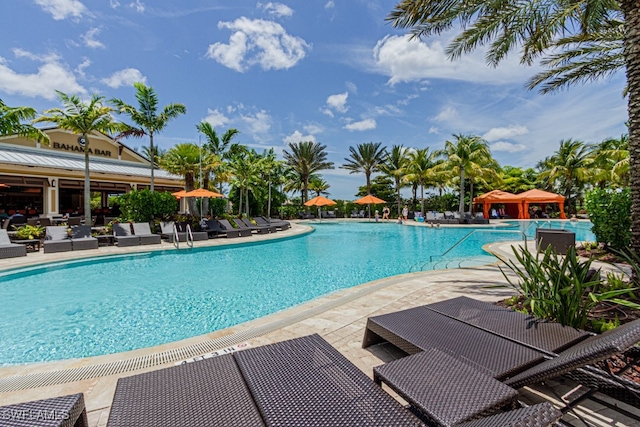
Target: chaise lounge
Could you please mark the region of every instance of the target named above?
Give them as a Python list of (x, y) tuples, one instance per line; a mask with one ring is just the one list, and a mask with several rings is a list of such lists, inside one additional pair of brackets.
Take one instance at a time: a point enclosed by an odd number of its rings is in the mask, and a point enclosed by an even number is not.
[(140, 237), (132, 234), (130, 224), (128, 223), (118, 223), (112, 225), (114, 239), (119, 247), (137, 246), (141, 244)]
[(26, 250), (26, 246), (22, 244), (17, 244), (11, 242), (6, 229), (0, 229), (0, 259), (16, 257), (25, 256), (27, 255)]
[(249, 229), (245, 227), (246, 228), (235, 228), (230, 224), (228, 220), (224, 219), (219, 219), (218, 222), (221, 225), (222, 229), (228, 233), (231, 232), (237, 232), (240, 237), (252, 236), (252, 231)]
[(68, 233), (68, 230), (66, 226), (47, 226), (45, 229), (45, 239), (43, 243), (44, 253), (56, 253), (69, 251), (73, 250), (72, 243)]
[(133, 234), (139, 237), (141, 246), (142, 245), (161, 244), (161, 236), (152, 233), (149, 225), (149, 223), (132, 223), (133, 230)]
[[(107, 427), (133, 426), (221, 425), (264, 426), (283, 426), (298, 425), (323, 426), (424, 426), (423, 422), (375, 384), (361, 371), (318, 335), (311, 335), (155, 371), (118, 380)], [(505, 416), (511, 419), (540, 420), (526, 425), (547, 426), (562, 415), (547, 404), (528, 408), (523, 411), (500, 414), (495, 422), (483, 425), (517, 425), (504, 420)], [(473, 421), (459, 426), (478, 427), (484, 424)]]

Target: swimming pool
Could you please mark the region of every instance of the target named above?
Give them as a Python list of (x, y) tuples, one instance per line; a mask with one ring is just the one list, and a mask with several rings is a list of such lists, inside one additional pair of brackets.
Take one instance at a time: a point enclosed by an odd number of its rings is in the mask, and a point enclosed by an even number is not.
[[(470, 232), (469, 228), (449, 228), (409, 227), (391, 223), (365, 223), (328, 221), (314, 224), (314, 233), (284, 240), (222, 247), (152, 252), (138, 255), (96, 258), (79, 262), (61, 263), (0, 274), (0, 301), (4, 302), (0, 316), (0, 366), (102, 355), (167, 343), (225, 328), (281, 310), (331, 292), (374, 280), (422, 269), (432, 255), (441, 254)], [(476, 233), (448, 256), (468, 258), (485, 255), (481, 246), (494, 241), (522, 239), (518, 233), (483, 233)], [(588, 234), (578, 234), (578, 240), (595, 240)], [(515, 222), (508, 227), (514, 230), (525, 226)], [(571, 227), (567, 220), (556, 224)]]

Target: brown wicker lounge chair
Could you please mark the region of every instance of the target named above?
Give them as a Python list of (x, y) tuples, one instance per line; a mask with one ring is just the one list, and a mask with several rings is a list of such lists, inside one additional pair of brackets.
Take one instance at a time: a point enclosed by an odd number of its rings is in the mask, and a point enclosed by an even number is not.
[(16, 257), (23, 256), (27, 256), (26, 250), (26, 246), (22, 244), (17, 244), (11, 242), (7, 232), (5, 229), (0, 229), (0, 259)]
[(250, 229), (246, 228), (235, 228), (230, 224), (228, 220), (224, 219), (219, 219), (218, 222), (221, 226), (223, 230), (227, 232), (232, 231), (237, 232), (240, 237), (252, 236), (252, 232)]
[(70, 395), (4, 406), (0, 407), (0, 420), (3, 427), (89, 427), (83, 393), (78, 394)]

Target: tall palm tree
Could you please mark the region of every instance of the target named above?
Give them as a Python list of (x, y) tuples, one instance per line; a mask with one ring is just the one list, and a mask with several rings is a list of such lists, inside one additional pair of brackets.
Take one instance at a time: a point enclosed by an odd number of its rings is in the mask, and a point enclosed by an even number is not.
[(465, 180), (468, 175), (475, 176), (477, 169), (488, 163), (491, 156), (487, 142), (478, 136), (457, 134), (454, 134), (455, 141), (446, 141), (445, 146), (441, 153), (445, 158), (439, 169), (446, 170), (453, 176), (457, 176), (459, 180), (459, 211), (462, 216), (464, 213)]
[(254, 149), (250, 150), (244, 147), (244, 149), (233, 152), (229, 165), (233, 175), (232, 185), (238, 189), (239, 197), (238, 213), (242, 213), (242, 209), (244, 204), (246, 216), (250, 216), (249, 193), (255, 191), (260, 182), (260, 170), (262, 158)]
[(421, 212), (424, 213), (424, 186), (429, 184), (436, 176), (436, 170), (435, 166), (439, 163), (436, 159), (438, 152), (433, 152), (429, 153), (429, 148), (414, 150), (410, 150), (408, 154), (408, 162), (405, 175), (404, 180), (408, 182), (415, 182), (420, 186), (421, 192)]
[(308, 192), (310, 175), (322, 170), (331, 169), (335, 168), (333, 162), (328, 162), (327, 157), (326, 146), (316, 142), (308, 141), (303, 141), (296, 143), (289, 143), (289, 151), (284, 150), (283, 155), (288, 167), (292, 168), (300, 178), (302, 185), (302, 204), (308, 200)]
[[(172, 174), (184, 176), (185, 184), (185, 191), (190, 191), (195, 189), (195, 184), (200, 168), (200, 149), (195, 143), (182, 143), (176, 145), (168, 150), (160, 160), (160, 167)], [(189, 212), (197, 212), (196, 203), (194, 198), (188, 198)]]
[(153, 147), (153, 151), (149, 146), (142, 146), (141, 150), (143, 155), (147, 157), (147, 158), (151, 160), (151, 159), (156, 163), (154, 164), (158, 164), (160, 159), (166, 152), (166, 150), (163, 150), (156, 146)]
[(355, 147), (351, 146), (349, 147), (350, 157), (344, 159), (347, 163), (343, 164), (341, 167), (350, 171), (351, 174), (356, 173), (365, 173), (366, 181), (367, 194), (370, 194), (371, 188), (370, 182), (372, 173), (379, 171), (380, 167), (384, 162), (386, 155), (386, 147), (381, 147), (382, 143), (380, 142), (375, 143), (371, 142), (367, 143), (359, 144)]
[(393, 178), (394, 179), (398, 212), (399, 215), (402, 208), (401, 189), (403, 185), (403, 177), (405, 174), (408, 161), (407, 150), (403, 145), (394, 145), (391, 150), (388, 152), (384, 162), (380, 165), (380, 171), (384, 174)]
[(49, 143), (49, 136), (39, 129), (30, 124), (22, 123), (25, 121), (34, 119), (36, 116), (36, 110), (30, 107), (23, 106), (17, 107), (8, 107), (0, 98), (0, 136), (10, 136), (15, 135), (35, 140), (44, 143)]
[[(519, 49), (521, 63), (532, 64), (537, 58), (563, 51), (570, 51), (575, 45), (561, 43), (578, 34), (596, 34), (600, 32), (612, 31), (616, 21), (624, 22), (622, 52), (627, 81), (629, 122), (629, 165), (630, 172), (632, 231), (632, 249), (640, 254), (640, 51), (637, 47), (637, 41), (640, 36), (640, 10), (636, 0), (600, 1), (579, 0), (572, 2), (557, 1), (535, 2), (522, 2), (513, 0), (491, 3), (478, 0), (454, 0), (443, 2), (432, 0), (401, 0), (387, 17), (395, 27), (410, 28), (414, 36), (420, 38), (448, 31), (455, 25), (460, 25), (462, 30), (446, 49), (451, 58), (456, 58), (481, 46), (489, 44), (488, 52), (485, 56), (490, 64), (496, 65), (510, 53)], [(603, 46), (605, 51), (616, 36), (608, 36), (598, 40), (593, 36), (593, 43)], [(579, 71), (592, 78), (598, 78), (607, 73), (589, 73), (589, 65)], [(595, 70), (601, 67), (600, 56), (594, 55), (590, 66)], [(611, 50), (609, 62), (616, 59), (615, 46)], [(573, 51), (579, 58), (581, 45)], [(561, 59), (557, 64), (561, 66), (566, 63)], [(569, 79), (567, 84), (572, 84), (574, 80)], [(581, 58), (591, 60), (588, 55)]]
[(564, 193), (566, 205), (571, 209), (576, 207), (575, 198), (579, 197), (580, 193), (584, 186), (590, 179), (592, 170), (593, 160), (589, 155), (591, 147), (583, 142), (578, 140), (567, 139), (569, 140), (561, 140), (559, 149), (552, 155), (548, 157), (542, 162), (544, 168), (539, 175), (540, 179), (546, 180), (549, 185), (557, 183), (560, 191)]
[(86, 217), (90, 219), (91, 209), (89, 156), (90, 150), (90, 136), (94, 131), (107, 134), (124, 130), (127, 126), (115, 121), (112, 115), (113, 109), (109, 106), (103, 104), (103, 97), (94, 94), (87, 104), (74, 95), (70, 96), (59, 91), (56, 91), (63, 108), (55, 108), (44, 111), (42, 116), (34, 120), (34, 122), (49, 122), (54, 123), (60, 128), (71, 132), (80, 136), (78, 142), (84, 146), (85, 169), (84, 186), (84, 212)]
[[(111, 101), (114, 105), (119, 113), (128, 115), (136, 126), (132, 126), (118, 137), (123, 137), (132, 136), (141, 137), (145, 135), (149, 135), (149, 152), (154, 153), (154, 135), (161, 132), (167, 125), (170, 120), (182, 114), (186, 114), (186, 107), (182, 104), (177, 103), (164, 106), (161, 112), (158, 112), (158, 97), (153, 88), (146, 86), (144, 83), (138, 82), (133, 84), (136, 90), (136, 98), (138, 102), (138, 108), (130, 105), (119, 99), (112, 99)], [(154, 178), (155, 160), (152, 155), (150, 167), (150, 191), (154, 192)]]
[[(228, 158), (229, 149), (232, 143), (233, 138), (241, 132), (233, 128), (229, 129), (221, 136), (219, 136), (211, 124), (203, 121), (196, 126), (197, 130), (205, 136), (206, 141), (203, 147), (207, 149), (212, 153), (218, 156), (220, 160), (224, 160)], [(218, 185), (218, 189), (221, 193), (223, 190), (223, 184), (230, 181), (231, 175), (225, 163), (220, 162), (218, 167), (213, 172), (215, 176), (214, 185)]]

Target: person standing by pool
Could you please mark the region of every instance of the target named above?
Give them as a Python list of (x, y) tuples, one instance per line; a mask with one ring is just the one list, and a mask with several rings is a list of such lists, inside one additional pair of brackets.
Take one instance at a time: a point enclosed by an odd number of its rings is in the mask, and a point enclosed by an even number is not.
[(386, 206), (384, 206), (382, 212), (383, 214), (382, 219), (387, 221), (387, 222), (389, 221), (389, 217), (390, 211), (388, 207)]
[(407, 221), (408, 217), (408, 206), (406, 205), (404, 205), (404, 208), (402, 210), (402, 216), (404, 221)]
[(379, 215), (379, 211), (377, 210), (376, 209), (374, 214), (375, 222), (379, 222), (380, 217)]

